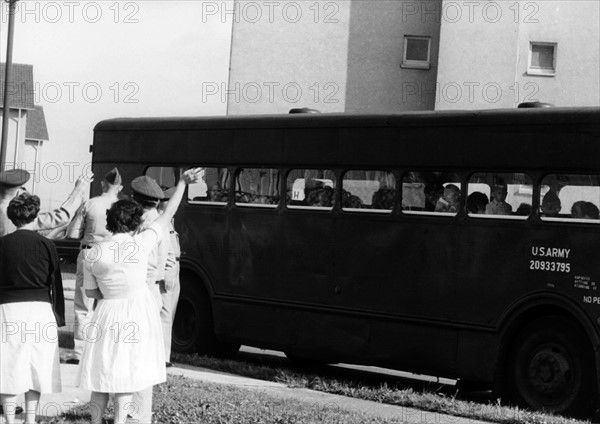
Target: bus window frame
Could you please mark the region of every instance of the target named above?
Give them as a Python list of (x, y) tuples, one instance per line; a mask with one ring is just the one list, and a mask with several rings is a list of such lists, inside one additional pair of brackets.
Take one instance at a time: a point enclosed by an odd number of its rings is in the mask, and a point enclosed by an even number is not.
[[(339, 210), (343, 213), (350, 213), (352, 214), (357, 213), (361, 214), (368, 213), (382, 215), (395, 215), (399, 198), (398, 187), (400, 173), (399, 173), (398, 169), (383, 167), (363, 167), (359, 169), (356, 167), (347, 167), (341, 170), (340, 175), (338, 179), (340, 186), (336, 193), (336, 199), (339, 206)], [(392, 209), (373, 209), (372, 206), (368, 208), (344, 208), (342, 203), (344, 186), (344, 178), (347, 173), (352, 171), (376, 171), (385, 172), (392, 175), (394, 179), (395, 185), (394, 191), (395, 191), (392, 203)], [(339, 190), (339, 200), (337, 196)]]
[[(536, 196), (536, 192), (539, 193), (540, 186), (537, 173), (529, 171), (523, 172), (500, 170), (482, 170), (481, 169), (474, 171), (469, 171), (467, 175), (465, 184), (467, 188), (466, 192), (464, 193), (465, 197), (464, 205), (462, 209), (464, 209), (464, 214), (470, 219), (478, 220), (483, 219), (496, 219), (500, 221), (504, 220), (509, 221), (528, 221), (537, 216), (539, 219), (539, 203), (536, 210), (535, 202)], [(469, 185), (472, 177), (478, 174), (496, 174), (501, 175), (502, 174), (523, 174), (530, 178), (532, 190), (531, 211), (528, 215), (493, 215), (469, 213), (467, 209), (467, 198), (472, 193), (468, 193)], [(492, 188), (490, 185), (490, 195), (489, 200), (491, 203), (491, 192)], [(517, 211), (516, 210), (513, 211), (513, 214)]]
[[(322, 213), (332, 213), (340, 208), (339, 206), (341, 197), (338, 199), (340, 189), (339, 185), (340, 177), (340, 170), (332, 167), (325, 168), (321, 168), (308, 165), (304, 168), (301, 164), (296, 166), (291, 166), (283, 168), (282, 171), (284, 176), (281, 180), (283, 191), (280, 191), (286, 195), (280, 195), (280, 201), (282, 201), (282, 206), (285, 210), (298, 211), (310, 211)], [(325, 207), (305, 205), (289, 205), (287, 199), (287, 186), (289, 174), (295, 170), (301, 170), (299, 169), (310, 170), (314, 170), (331, 171), (335, 176), (335, 180), (332, 188), (334, 189), (332, 205), (331, 207)]]
[[(189, 199), (189, 185), (186, 186), (183, 198), (185, 201), (185, 205), (188, 207), (206, 206), (214, 208), (225, 208), (231, 204), (232, 197), (230, 194), (228, 197), (227, 202), (218, 202), (205, 200), (201, 201), (196, 201)], [(210, 165), (181, 165), (180, 163), (179, 168), (181, 174), (187, 170), (198, 167), (203, 169), (210, 168), (218, 168), (227, 169), (230, 175), (232, 171), (232, 167), (228, 166)], [(229, 193), (231, 193), (231, 181), (229, 181), (228, 186)]]

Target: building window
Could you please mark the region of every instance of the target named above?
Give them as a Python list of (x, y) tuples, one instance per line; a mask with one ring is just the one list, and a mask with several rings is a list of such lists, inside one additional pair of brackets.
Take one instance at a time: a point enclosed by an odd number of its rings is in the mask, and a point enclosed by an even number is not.
[(404, 36), (404, 47), (403, 58), (401, 64), (401, 68), (430, 69), (431, 38), (432, 37), (418, 36)]
[(527, 73), (531, 75), (554, 76), (556, 72), (557, 43), (530, 42), (528, 69)]

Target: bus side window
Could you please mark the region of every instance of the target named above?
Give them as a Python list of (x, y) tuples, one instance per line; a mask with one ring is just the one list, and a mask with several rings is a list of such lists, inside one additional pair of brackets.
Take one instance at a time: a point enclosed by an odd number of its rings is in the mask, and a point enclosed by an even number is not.
[(336, 183), (335, 173), (331, 170), (307, 169), (292, 169), (287, 176), (287, 183), (286, 206), (291, 209), (305, 209), (307, 208), (332, 209), (335, 197), (334, 195)]
[(248, 205), (255, 206), (276, 207), (279, 201), (279, 170), (268, 168), (243, 168), (238, 171), (236, 178), (236, 186), (235, 201), (236, 205)]
[(533, 189), (531, 178), (523, 173), (475, 173), (469, 178), (466, 208), (469, 216), (478, 218), (487, 217), (510, 219), (525, 219), (531, 215)]
[(411, 171), (405, 174), (403, 178), (402, 199), (402, 209), (404, 214), (440, 214), (452, 216), (456, 215), (460, 209), (461, 186), (459, 177), (456, 173)]
[(204, 167), (205, 173), (202, 180), (188, 186), (188, 203), (193, 204), (218, 204), (223, 205), (227, 203), (229, 199), (229, 189), (230, 173), (227, 168)]
[(540, 193), (540, 216), (542, 220), (551, 221), (563, 221), (589, 223), (600, 223), (599, 209), (600, 203), (600, 175), (549, 174), (543, 178)]
[(393, 173), (385, 171), (373, 170), (350, 170), (345, 173), (342, 182), (342, 209), (349, 211), (356, 210), (377, 211), (388, 212), (392, 210), (393, 206), (396, 185)]

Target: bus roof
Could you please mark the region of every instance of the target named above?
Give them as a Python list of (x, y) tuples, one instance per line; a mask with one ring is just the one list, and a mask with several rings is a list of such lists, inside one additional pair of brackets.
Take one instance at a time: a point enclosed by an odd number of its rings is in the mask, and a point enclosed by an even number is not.
[(95, 128), (93, 152), (93, 162), (115, 164), (121, 163), (198, 165), (200, 160), (204, 166), (224, 166), (236, 164), (247, 166), (291, 166), (383, 168), (395, 167), (428, 168), (434, 167), (504, 169), (565, 169), (576, 166), (582, 171), (598, 172), (600, 161), (600, 108), (546, 108), (536, 109), (473, 111), (419, 112), (377, 115), (329, 114), (308, 114), (212, 117), (112, 119), (100, 122)]
[(538, 125), (575, 123), (580, 124), (590, 123), (597, 124), (600, 118), (600, 107), (580, 107), (576, 108), (503, 109), (467, 111), (425, 111), (382, 114), (361, 114), (339, 113), (307, 114), (254, 115), (226, 116), (188, 117), (134, 118), (118, 118), (101, 121), (95, 126), (94, 131), (148, 130), (153, 129), (170, 130), (260, 128), (330, 127), (401, 126), (431, 126), (496, 125), (500, 123), (518, 125)]

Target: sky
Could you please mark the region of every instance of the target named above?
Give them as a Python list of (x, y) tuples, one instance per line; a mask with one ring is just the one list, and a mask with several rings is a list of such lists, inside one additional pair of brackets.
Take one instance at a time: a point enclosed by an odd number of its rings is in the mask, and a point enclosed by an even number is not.
[[(234, 1), (164, 0), (119, 1), (114, 0), (76, 1), (19, 0), (15, 17), (13, 63), (33, 64), (35, 90), (35, 103), (43, 106), (50, 139), (43, 148), (41, 180), (38, 187), (43, 207), (52, 208), (59, 206), (69, 193), (75, 178), (91, 160), (89, 149), (93, 139), (93, 128), (101, 120), (118, 117), (174, 116), (199, 116), (222, 115), (226, 114), (226, 104), (217, 96), (203, 96), (203, 88), (215, 83), (220, 85), (228, 80), (232, 17), (229, 12)], [(0, 22), (0, 60), (5, 63), (8, 20), (8, 5), (2, 0)]]

